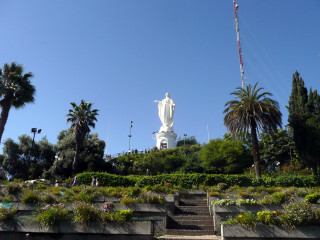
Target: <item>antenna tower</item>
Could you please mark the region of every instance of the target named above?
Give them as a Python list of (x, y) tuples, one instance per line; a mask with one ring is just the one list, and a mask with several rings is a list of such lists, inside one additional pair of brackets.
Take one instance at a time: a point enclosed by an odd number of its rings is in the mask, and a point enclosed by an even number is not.
[(240, 40), (239, 29), (239, 25), (237, 16), (238, 4), (236, 4), (235, 0), (233, 0), (234, 7), (235, 23), (236, 30), (237, 36), (237, 40), (239, 55), (240, 64), (240, 68), (242, 84), (242, 86), (243, 90), (245, 86), (244, 81), (244, 74), (243, 65), (241, 49)]

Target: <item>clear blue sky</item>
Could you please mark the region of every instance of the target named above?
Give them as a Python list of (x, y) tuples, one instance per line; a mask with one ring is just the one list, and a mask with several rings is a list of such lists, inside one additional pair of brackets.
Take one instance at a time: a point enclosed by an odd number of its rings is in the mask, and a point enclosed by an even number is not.
[[(93, 132), (98, 132), (100, 139), (107, 140), (109, 125), (110, 131), (108, 153), (116, 153), (128, 149), (128, 139), (130, 120), (134, 121), (132, 132), (132, 148), (144, 149), (155, 146), (155, 142), (152, 138), (152, 132), (159, 130), (161, 123), (158, 117), (156, 100), (162, 100), (168, 91), (176, 104), (174, 130), (181, 137), (185, 133), (196, 138), (201, 143), (207, 142), (207, 123), (209, 127), (210, 139), (221, 137), (227, 131), (223, 124), (223, 114), (224, 104), (233, 98), (228, 94), (241, 85), (232, 0), (200, 1), (164, 0), (160, 1), (84, 0), (57, 0), (53, 1), (35, 0), (22, 1), (12, 0), (1, 0), (0, 5), (0, 66), (7, 62), (15, 61), (24, 65), (25, 69), (34, 73), (33, 83), (37, 90), (35, 102), (19, 110), (12, 109), (4, 133), (3, 140), (10, 138), (16, 140), (21, 134), (29, 134), (32, 127), (43, 128), (42, 132), (36, 139), (46, 136), (50, 142), (55, 143), (59, 132), (69, 127), (65, 116), (70, 108), (70, 102), (80, 103), (81, 99), (94, 103), (93, 107), (100, 110), (97, 124)], [(258, 80), (260, 86), (274, 94), (273, 98), (280, 103), (284, 125), (287, 124), (287, 112), (286, 108), (291, 90), (292, 73), (297, 69), (309, 87), (320, 90), (320, 0), (303, 1), (299, 0), (274, 0), (260, 1), (238, 0), (240, 30), (247, 82), (253, 84)]]

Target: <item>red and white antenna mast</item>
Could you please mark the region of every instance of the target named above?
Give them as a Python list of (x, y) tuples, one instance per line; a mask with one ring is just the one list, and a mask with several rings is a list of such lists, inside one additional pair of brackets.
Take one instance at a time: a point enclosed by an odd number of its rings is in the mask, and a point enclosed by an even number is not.
[(240, 40), (239, 29), (239, 25), (237, 16), (237, 12), (238, 6), (235, 1), (236, 0), (233, 0), (234, 8), (235, 20), (235, 24), (237, 36), (237, 40), (239, 55), (240, 64), (240, 68), (242, 84), (242, 86), (243, 90), (245, 86), (244, 81), (244, 74), (243, 65), (241, 49)]

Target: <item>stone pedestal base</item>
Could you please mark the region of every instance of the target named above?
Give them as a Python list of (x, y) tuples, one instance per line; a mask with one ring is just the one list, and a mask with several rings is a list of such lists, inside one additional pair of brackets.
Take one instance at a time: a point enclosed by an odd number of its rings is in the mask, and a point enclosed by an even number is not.
[(177, 135), (173, 132), (173, 128), (172, 131), (161, 131), (161, 128), (160, 130), (156, 135), (157, 142), (156, 146), (159, 150), (166, 149), (171, 149), (175, 147), (176, 147), (176, 141)]

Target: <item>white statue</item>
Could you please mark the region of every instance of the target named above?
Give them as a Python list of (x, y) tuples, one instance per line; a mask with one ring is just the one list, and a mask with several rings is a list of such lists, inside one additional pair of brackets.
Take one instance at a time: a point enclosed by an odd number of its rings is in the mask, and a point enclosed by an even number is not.
[(175, 107), (175, 103), (173, 101), (170, 97), (169, 93), (166, 93), (166, 98), (161, 101), (154, 100), (156, 101), (153, 101), (158, 103), (158, 111), (159, 117), (161, 121), (163, 126), (168, 130), (172, 128), (173, 124), (173, 120)]

